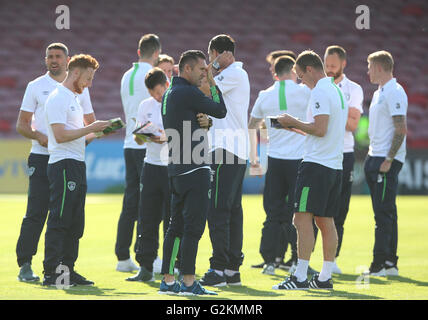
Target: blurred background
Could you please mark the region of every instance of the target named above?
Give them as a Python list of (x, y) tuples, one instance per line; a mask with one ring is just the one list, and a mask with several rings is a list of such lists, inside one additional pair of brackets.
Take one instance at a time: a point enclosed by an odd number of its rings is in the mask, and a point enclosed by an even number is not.
[[(265, 57), (272, 50), (288, 49), (298, 53), (306, 49), (312, 49), (322, 56), (327, 46), (335, 44), (343, 46), (348, 52), (348, 62), (345, 72), (348, 78), (360, 84), (364, 91), (364, 115), (368, 116), (368, 105), (377, 86), (370, 84), (367, 74), (367, 55), (378, 50), (389, 50), (395, 59), (394, 75), (406, 91), (409, 99), (408, 115), (407, 160), (400, 174), (399, 193), (404, 194), (428, 194), (428, 32), (428, 0), (357, 1), (323, 0), (300, 0), (296, 1), (276, 0), (265, 1), (257, 0), (206, 0), (202, 1), (180, 0), (75, 1), (65, 0), (50, 1), (0, 0), (0, 193), (26, 192), (28, 187), (26, 163), (31, 143), (16, 133), (15, 126), (20, 106), (27, 83), (46, 72), (44, 60), (46, 46), (53, 42), (62, 42), (68, 46), (71, 55), (83, 52), (93, 55), (101, 63), (90, 92), (97, 119), (124, 118), (120, 97), (120, 81), (123, 74), (137, 59), (137, 43), (144, 33), (155, 33), (161, 38), (162, 52), (173, 57), (177, 63), (181, 52), (190, 49), (198, 49), (207, 52), (208, 42), (215, 35), (226, 32), (236, 40), (236, 59), (243, 62), (250, 79), (251, 93), (250, 112), (259, 92), (273, 83)], [(123, 192), (125, 170), (123, 158), (123, 132), (110, 138), (93, 142), (87, 149), (88, 192)], [(367, 193), (362, 167), (367, 151), (366, 123), (364, 116), (357, 131), (356, 158), (353, 189), (354, 193)], [(67, 5), (70, 11), (70, 29), (58, 30), (55, 23), (60, 14), (55, 12), (58, 5)], [(356, 20), (361, 15), (355, 12), (358, 5), (366, 5), (370, 11), (370, 29), (360, 31), (356, 26)], [(247, 177), (244, 183), (244, 193), (262, 193), (264, 178)], [(264, 162), (265, 141), (261, 141), (260, 154)]]

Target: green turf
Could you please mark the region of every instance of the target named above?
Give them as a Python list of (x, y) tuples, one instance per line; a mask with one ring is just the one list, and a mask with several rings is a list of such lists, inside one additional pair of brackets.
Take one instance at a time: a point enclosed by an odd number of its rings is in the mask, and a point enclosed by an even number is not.
[[(344, 274), (333, 277), (335, 291), (331, 292), (312, 290), (305, 292), (280, 292), (272, 290), (271, 286), (282, 280), (286, 273), (278, 269), (276, 276), (268, 276), (260, 274), (260, 269), (253, 269), (249, 266), (262, 261), (258, 252), (262, 224), (265, 216), (263, 209), (261, 196), (245, 196), (243, 200), (244, 212), (244, 248), (245, 260), (241, 269), (243, 286), (214, 289), (219, 295), (208, 299), (284, 299), (428, 299), (428, 257), (427, 230), (428, 222), (427, 197), (402, 196), (397, 199), (399, 218), (399, 244), (398, 248), (400, 277), (370, 278), (364, 287), (364, 280), (357, 283), (359, 271), (370, 265), (374, 238), (374, 220), (370, 202), (368, 196), (352, 196), (350, 210), (345, 226), (345, 233), (341, 256), (338, 261)], [(192, 299), (176, 296), (161, 296), (156, 293), (160, 282), (160, 275), (155, 283), (134, 283), (123, 280), (131, 274), (115, 272), (116, 260), (114, 249), (117, 224), (122, 202), (121, 195), (87, 195), (85, 232), (80, 244), (80, 252), (76, 267), (77, 271), (95, 282), (95, 287), (75, 287), (68, 290), (60, 290), (42, 287), (40, 283), (27, 284), (17, 281), (18, 268), (16, 262), (15, 247), (26, 205), (26, 195), (0, 195), (0, 227), (0, 299), (185, 299)], [(208, 261), (211, 251), (207, 227), (200, 243), (197, 259), (197, 273), (201, 277), (209, 266)], [(41, 277), (44, 243), (44, 231), (39, 246), (39, 251), (33, 260), (33, 269)], [(310, 265), (320, 271), (322, 264), (322, 250), (321, 241), (317, 241), (316, 247)]]

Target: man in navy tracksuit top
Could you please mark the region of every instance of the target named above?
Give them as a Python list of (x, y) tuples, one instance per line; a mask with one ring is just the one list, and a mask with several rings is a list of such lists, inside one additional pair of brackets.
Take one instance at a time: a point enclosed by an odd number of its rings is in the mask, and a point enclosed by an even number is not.
[[(218, 118), (224, 118), (226, 114), (226, 107), (221, 93), (215, 85), (211, 70), (211, 65), (206, 66), (206, 57), (201, 51), (189, 50), (182, 54), (179, 64), (179, 76), (172, 79), (171, 85), (163, 96), (162, 107), (162, 117), (165, 131), (168, 138), (169, 156), (168, 173), (172, 195), (171, 202), (171, 221), (164, 241), (162, 271), (164, 275), (159, 292), (160, 294), (171, 293), (178, 293), (182, 295), (196, 295), (217, 294), (204, 289), (195, 278), (195, 265), (198, 243), (204, 231), (211, 195), (210, 182), (211, 174), (208, 159), (208, 141), (206, 131), (200, 127), (197, 118), (197, 114), (202, 113)], [(180, 270), (183, 275), (183, 282), (181, 286), (174, 279), (174, 263), (180, 247)], [(204, 95), (198, 88), (206, 75), (212, 95), (212, 99)]]

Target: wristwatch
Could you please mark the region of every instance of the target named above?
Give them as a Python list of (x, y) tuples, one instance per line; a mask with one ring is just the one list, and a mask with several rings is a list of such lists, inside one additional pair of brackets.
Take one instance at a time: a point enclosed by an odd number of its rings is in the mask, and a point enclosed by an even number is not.
[(212, 65), (213, 69), (215, 69), (217, 72), (220, 68), (220, 65), (218, 61), (214, 61)]
[(391, 162), (393, 161), (393, 158), (391, 158), (387, 156), (385, 159), (386, 161)]

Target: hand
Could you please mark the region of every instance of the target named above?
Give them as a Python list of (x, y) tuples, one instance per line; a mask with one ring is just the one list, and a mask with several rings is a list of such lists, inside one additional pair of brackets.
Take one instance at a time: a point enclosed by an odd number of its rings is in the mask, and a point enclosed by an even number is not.
[(225, 51), (218, 56), (213, 60), (218, 62), (220, 66), (220, 70), (227, 68), (228, 66), (234, 62), (234, 57), (231, 51)]
[(40, 132), (37, 132), (37, 137), (36, 139), (41, 146), (46, 147), (48, 146), (48, 137), (44, 134)]
[(162, 134), (159, 136), (150, 137), (150, 141), (158, 144), (162, 144), (166, 142), (167, 141), (166, 138), (165, 131), (161, 129), (159, 129), (159, 132)]
[(110, 121), (103, 121), (97, 120), (89, 125), (91, 132), (100, 132), (104, 130), (105, 129), (111, 125)]
[(381, 165), (379, 169), (379, 172), (383, 173), (387, 173), (390, 170), (392, 162), (390, 161), (384, 160)]
[(254, 176), (261, 177), (263, 176), (263, 169), (261, 165), (258, 160), (254, 161), (250, 161), (250, 168), (249, 172), (250, 176)]
[(197, 119), (199, 124), (201, 128), (205, 129), (209, 129), (209, 118), (206, 114), (200, 113), (197, 114)]
[(294, 127), (296, 123), (296, 119), (288, 114), (279, 115), (277, 119), (281, 126), (286, 129), (292, 127)]

